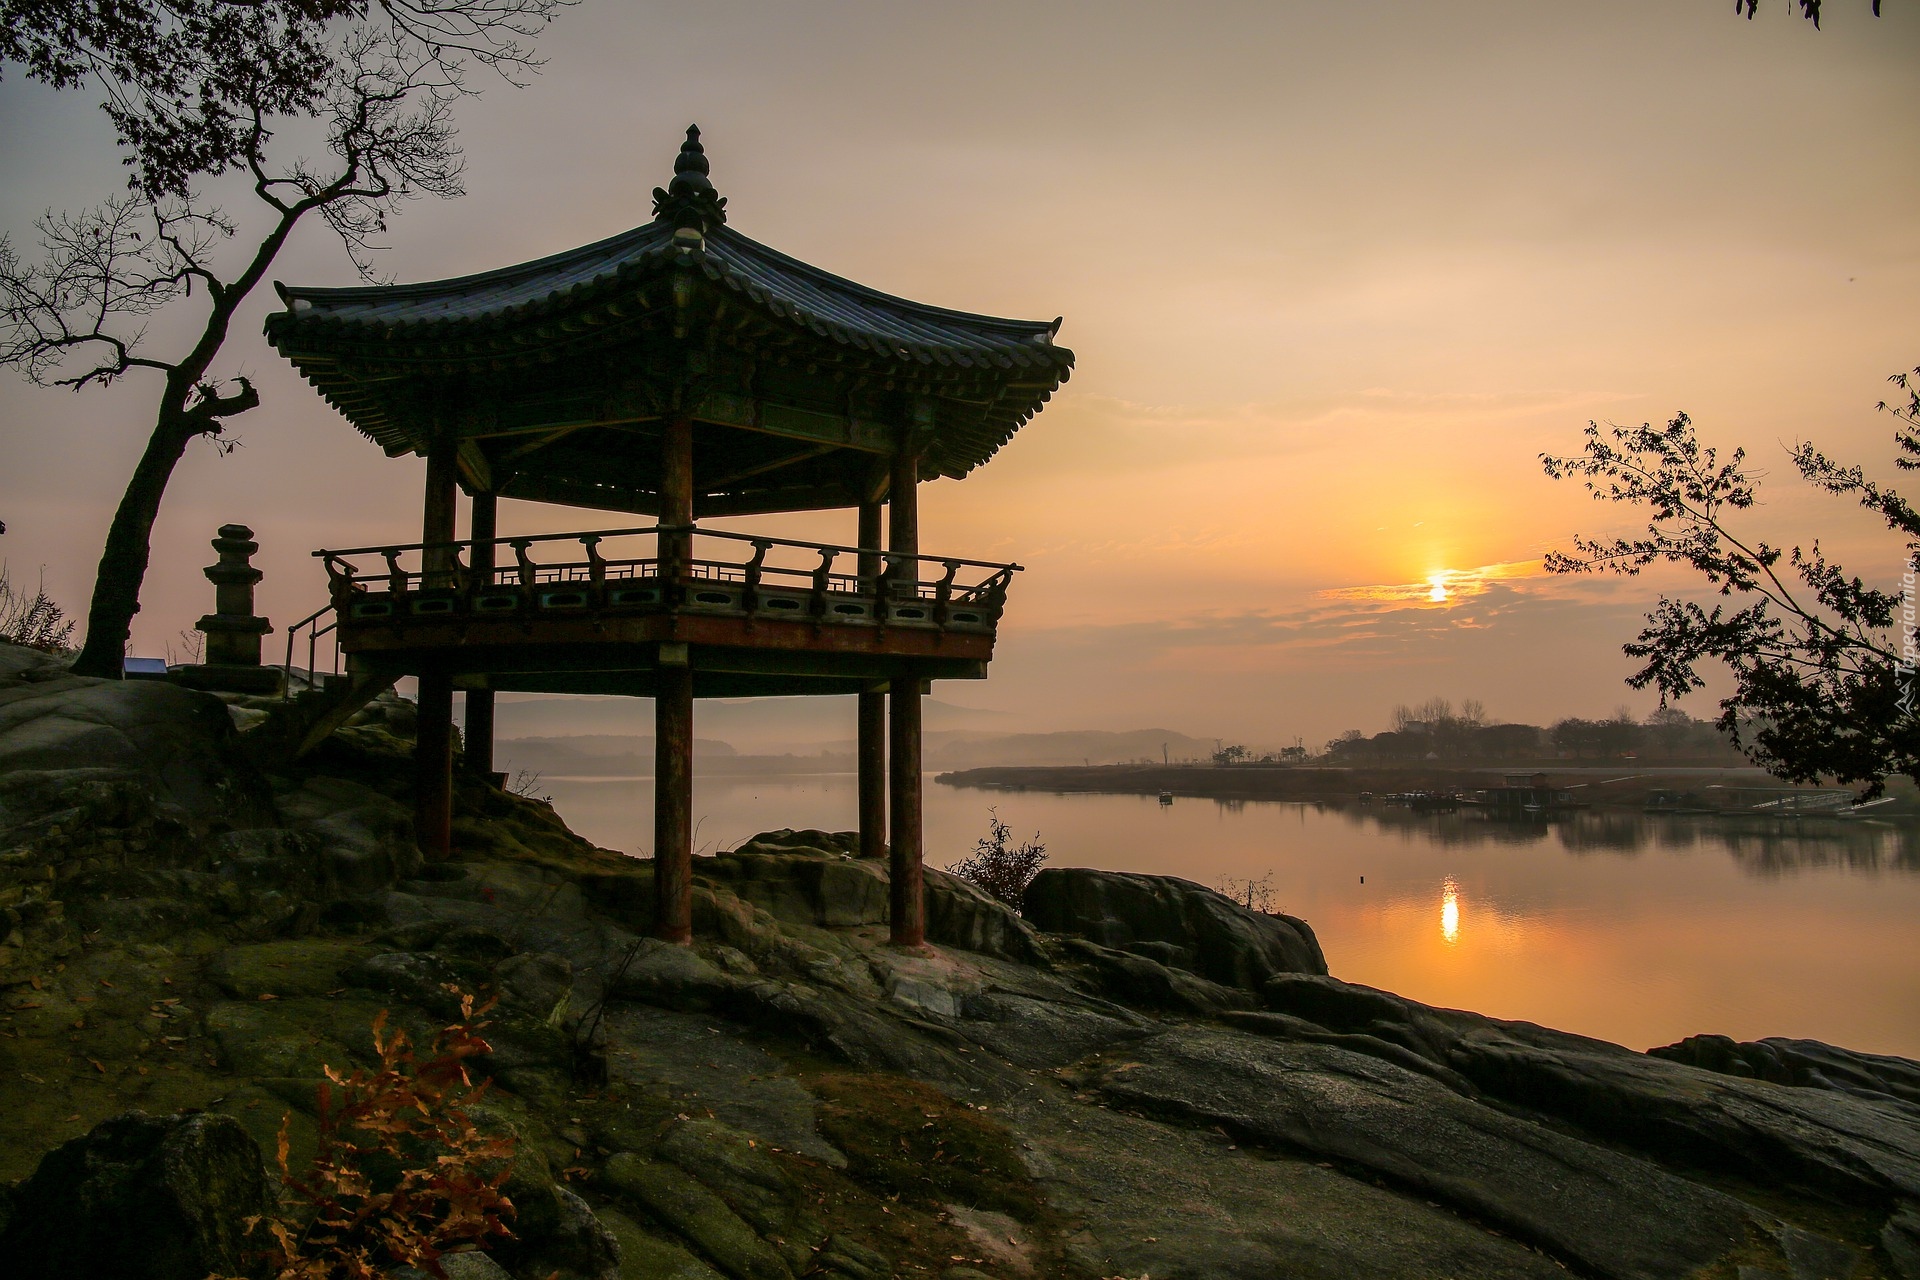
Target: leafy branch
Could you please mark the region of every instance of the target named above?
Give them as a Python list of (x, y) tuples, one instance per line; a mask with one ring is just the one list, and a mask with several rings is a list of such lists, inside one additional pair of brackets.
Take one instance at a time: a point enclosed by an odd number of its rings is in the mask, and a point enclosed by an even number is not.
[[(1700, 666), (1718, 662), (1735, 680), (1716, 724), (1757, 763), (1788, 780), (1864, 782), (1875, 795), (1889, 775), (1920, 771), (1920, 731), (1916, 731), (1914, 631), (1901, 594), (1870, 585), (1829, 558), (1818, 545), (1783, 547), (1739, 533), (1738, 518), (1756, 505), (1762, 473), (1749, 467), (1744, 449), (1726, 458), (1700, 443), (1689, 416), (1681, 412), (1662, 427), (1587, 426), (1583, 453), (1569, 457), (1541, 456), (1548, 477), (1580, 479), (1594, 499), (1641, 508), (1648, 520), (1644, 535), (1608, 539), (1575, 538), (1573, 552), (1550, 552), (1545, 567), (1563, 575), (1606, 571), (1630, 577), (1659, 562), (1692, 569), (1728, 604), (1705, 605), (1662, 595), (1639, 635), (1622, 650), (1642, 663), (1627, 683), (1659, 690), (1662, 705), (1707, 687)], [(1789, 455), (1802, 479), (1876, 514), (1904, 543), (1907, 592), (1920, 559), (1920, 514), (1895, 491), (1802, 442)], [(1880, 405), (1901, 423), (1894, 436), (1902, 469), (1920, 469), (1920, 381), (1898, 374), (1893, 380), (1908, 397), (1906, 404)]]

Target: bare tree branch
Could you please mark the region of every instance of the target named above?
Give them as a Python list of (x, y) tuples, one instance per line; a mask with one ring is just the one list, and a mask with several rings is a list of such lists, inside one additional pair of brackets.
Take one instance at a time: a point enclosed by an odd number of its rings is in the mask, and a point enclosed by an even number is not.
[[(234, 319), (303, 221), (322, 221), (339, 238), (356, 270), (368, 279), (389, 219), (404, 200), (463, 194), (452, 108), (475, 91), (465, 80), (471, 62), (514, 82), (538, 69), (532, 42), (568, 0), (0, 0), (0, 60), (59, 90), (94, 85), (119, 136), (130, 192), (79, 214), (50, 212), (38, 222), (41, 260), (27, 265), (9, 239), (0, 236), (0, 360), (41, 385), (83, 388), (144, 370), (161, 374), (153, 433), (111, 525), (77, 671), (114, 677), (144, 577), (150, 534), (167, 481), (188, 443), (204, 436), (225, 449), (224, 423), (261, 403), (250, 381), (216, 374)], [(191, 300), (203, 308), (184, 348), (162, 358), (146, 351), (148, 318)], [(255, 218), (235, 219), (201, 201), (205, 182), (237, 168), (251, 179)], [(331, 159), (275, 158), (276, 131), (286, 121), (320, 122)]]

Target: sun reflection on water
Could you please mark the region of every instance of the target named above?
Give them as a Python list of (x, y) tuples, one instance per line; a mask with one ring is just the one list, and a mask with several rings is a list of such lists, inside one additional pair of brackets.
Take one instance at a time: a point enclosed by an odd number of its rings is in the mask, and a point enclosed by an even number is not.
[(1441, 931), (1444, 941), (1449, 944), (1455, 944), (1458, 940), (1460, 929), (1460, 908), (1458, 887), (1453, 879), (1449, 878), (1443, 882), (1441, 906)]

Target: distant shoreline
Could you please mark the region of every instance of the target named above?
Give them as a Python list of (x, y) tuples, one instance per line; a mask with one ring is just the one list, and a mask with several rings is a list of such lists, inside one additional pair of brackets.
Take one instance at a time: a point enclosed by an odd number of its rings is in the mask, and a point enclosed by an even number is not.
[[(1506, 774), (1545, 774), (1551, 787), (1570, 790), (1578, 805), (1605, 810), (1645, 810), (1655, 803), (1655, 792), (1689, 793), (1702, 799), (1703, 816), (1756, 816), (1738, 793), (1817, 791), (1822, 789), (1792, 787), (1751, 766), (1624, 761), (1574, 765), (1488, 765), (1448, 768), (1430, 766), (1337, 768), (1302, 766), (1152, 766), (1132, 765), (974, 768), (940, 773), (937, 783), (969, 789), (1153, 796), (1166, 793), (1176, 798), (1348, 803), (1405, 792), (1467, 793), (1501, 785)], [(1908, 819), (1920, 814), (1920, 794), (1902, 778), (1889, 781), (1888, 794), (1896, 798), (1873, 816)]]

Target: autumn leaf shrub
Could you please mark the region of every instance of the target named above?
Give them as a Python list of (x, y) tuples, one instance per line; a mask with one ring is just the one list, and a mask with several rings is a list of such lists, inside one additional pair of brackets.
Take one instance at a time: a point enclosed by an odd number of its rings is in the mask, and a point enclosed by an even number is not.
[(296, 1174), (289, 1166), (289, 1113), (280, 1127), (276, 1156), (291, 1214), (269, 1222), (274, 1280), (380, 1280), (394, 1267), (409, 1266), (445, 1280), (440, 1258), (452, 1249), (512, 1236), (505, 1221), (515, 1210), (502, 1188), (511, 1173), (514, 1138), (481, 1132), (467, 1109), (483, 1097), (491, 1081), (473, 1082), (467, 1060), (491, 1051), (478, 1020), (494, 1002), (475, 1008), (473, 996), (460, 992), (461, 1020), (436, 1032), (430, 1057), (420, 1061), (406, 1032), (388, 1027), (384, 1009), (371, 1025), (378, 1067), (343, 1072), (329, 1066), (318, 1092), (318, 1146), (306, 1169)]

